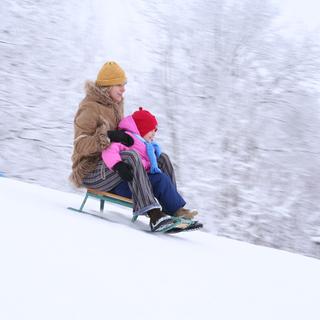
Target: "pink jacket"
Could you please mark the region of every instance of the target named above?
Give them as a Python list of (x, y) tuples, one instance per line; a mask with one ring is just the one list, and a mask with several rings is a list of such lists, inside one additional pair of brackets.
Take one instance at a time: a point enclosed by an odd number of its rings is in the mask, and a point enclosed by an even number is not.
[(120, 152), (128, 150), (135, 150), (140, 156), (144, 167), (148, 172), (150, 168), (150, 163), (148, 155), (147, 156), (146, 146), (143, 142), (138, 139), (134, 134), (139, 134), (137, 127), (131, 115), (122, 119), (119, 124), (119, 129), (123, 129), (127, 131), (125, 132), (130, 135), (134, 139), (134, 143), (130, 148), (120, 143), (114, 142), (102, 152), (102, 158), (107, 167), (110, 169), (117, 163), (121, 161)]

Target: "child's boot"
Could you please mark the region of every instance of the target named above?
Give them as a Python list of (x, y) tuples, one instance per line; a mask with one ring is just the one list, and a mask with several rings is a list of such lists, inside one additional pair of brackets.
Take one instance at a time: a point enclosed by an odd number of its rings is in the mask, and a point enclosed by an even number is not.
[(152, 232), (166, 232), (170, 230), (170, 229), (177, 228), (181, 230), (187, 228), (189, 225), (189, 223), (179, 221), (179, 219), (175, 219), (175, 218), (165, 214), (159, 209), (153, 209), (148, 212), (148, 216), (150, 217), (150, 227)]
[(194, 209), (190, 210), (182, 207), (183, 208), (178, 209), (175, 213), (174, 216), (179, 217), (185, 218), (188, 219), (193, 219), (198, 213), (198, 211)]

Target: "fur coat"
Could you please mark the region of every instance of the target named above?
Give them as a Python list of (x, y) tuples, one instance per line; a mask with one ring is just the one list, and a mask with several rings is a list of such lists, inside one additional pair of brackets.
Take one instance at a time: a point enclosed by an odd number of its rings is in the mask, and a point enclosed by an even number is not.
[(83, 179), (86, 175), (95, 169), (101, 157), (101, 153), (110, 143), (107, 133), (108, 130), (115, 130), (123, 116), (123, 101), (119, 103), (114, 102), (104, 88), (96, 86), (94, 82), (87, 81), (85, 87), (86, 95), (80, 104), (74, 119), (74, 146), (72, 158), (72, 171), (70, 179), (77, 187), (81, 187)]

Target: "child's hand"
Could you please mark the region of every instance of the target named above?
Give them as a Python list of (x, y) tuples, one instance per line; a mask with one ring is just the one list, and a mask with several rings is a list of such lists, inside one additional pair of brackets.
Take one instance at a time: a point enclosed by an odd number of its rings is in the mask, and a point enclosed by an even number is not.
[(130, 182), (128, 181), (132, 181), (133, 177), (133, 169), (131, 165), (126, 163), (122, 161), (120, 161), (113, 166), (113, 170), (117, 171), (120, 177), (124, 180)]

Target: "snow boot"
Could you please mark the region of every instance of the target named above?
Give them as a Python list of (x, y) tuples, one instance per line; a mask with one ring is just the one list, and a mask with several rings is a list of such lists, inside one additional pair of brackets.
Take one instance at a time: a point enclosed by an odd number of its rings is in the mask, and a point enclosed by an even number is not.
[(175, 228), (182, 231), (189, 226), (191, 222), (183, 219), (169, 216), (164, 213), (159, 209), (152, 209), (148, 214), (150, 218), (150, 228), (152, 232), (166, 232), (170, 230), (171, 229)]
[(183, 229), (175, 227), (170, 229), (165, 232), (171, 234), (182, 232), (191, 231), (195, 231), (200, 229), (203, 228), (203, 224), (197, 221), (191, 221), (188, 219), (184, 219), (188, 221), (189, 221), (189, 225)]
[(183, 208), (178, 209), (174, 214), (175, 217), (181, 217), (187, 219), (193, 219), (198, 213), (198, 211), (194, 209), (191, 210)]

